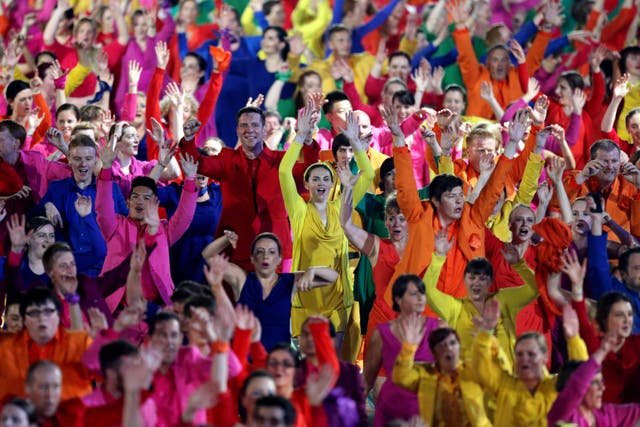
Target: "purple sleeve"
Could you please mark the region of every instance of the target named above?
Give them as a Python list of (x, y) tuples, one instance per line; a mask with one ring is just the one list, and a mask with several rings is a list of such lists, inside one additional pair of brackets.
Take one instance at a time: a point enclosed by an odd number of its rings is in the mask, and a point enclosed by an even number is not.
[(561, 155), (561, 151), (560, 144), (554, 136), (550, 135), (549, 135), (546, 140), (544, 148), (547, 150), (552, 152), (557, 155)]
[(98, 177), (95, 207), (97, 216), (96, 219), (105, 240), (109, 240), (117, 228), (117, 216), (113, 199), (113, 177), (111, 168), (107, 169), (102, 169)]
[(567, 129), (566, 128), (566, 133), (565, 138), (569, 146), (572, 147), (576, 144), (579, 136), (582, 120), (582, 116), (575, 113), (570, 114), (570, 123)]
[(600, 369), (600, 365), (591, 357), (590, 359), (579, 366), (573, 373), (565, 385), (564, 389), (560, 391), (548, 414), (548, 421), (549, 425), (555, 425), (557, 421), (569, 419), (572, 413), (578, 411), (579, 406), (594, 376)]
[(184, 182), (183, 188), (177, 210), (168, 222), (166, 226), (167, 238), (170, 246), (180, 239), (189, 227), (193, 218), (195, 212), (198, 194), (194, 179), (186, 179)]
[(163, 21), (163, 26), (161, 30), (157, 34), (155, 38), (158, 41), (162, 40), (168, 43), (174, 32), (175, 28), (175, 24), (173, 20), (169, 11), (166, 11), (167, 17)]

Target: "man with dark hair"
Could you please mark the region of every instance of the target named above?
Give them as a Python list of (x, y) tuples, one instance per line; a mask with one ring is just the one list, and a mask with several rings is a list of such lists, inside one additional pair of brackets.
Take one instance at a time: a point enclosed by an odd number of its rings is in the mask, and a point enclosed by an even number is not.
[[(180, 239), (188, 228), (194, 216), (198, 194), (195, 182), (197, 163), (188, 155), (181, 157), (181, 163), (185, 180), (179, 204), (175, 214), (167, 221), (161, 221), (158, 212), (157, 189), (155, 181), (149, 177), (139, 176), (133, 179), (130, 195), (127, 202), (129, 210), (128, 216), (116, 214), (113, 195), (113, 177), (112, 166), (116, 157), (116, 143), (120, 138), (123, 127), (117, 126), (113, 136), (100, 153), (102, 169), (98, 178), (95, 209), (100, 230), (107, 243), (107, 252), (102, 271), (104, 273), (117, 268), (133, 253), (139, 240), (144, 238), (144, 243), (147, 248), (147, 260), (143, 265), (141, 275), (143, 297), (147, 300), (159, 302), (170, 306), (170, 298), (174, 285), (170, 275), (169, 247)], [(123, 286), (107, 299), (110, 308), (113, 312), (123, 298), (125, 290)], [(190, 130), (185, 125), (185, 133)]]
[[(238, 243), (229, 260), (247, 271), (253, 271), (254, 267), (250, 260), (250, 246), (256, 235), (265, 232), (274, 232), (283, 244), (284, 271), (290, 263), (292, 251), (291, 232), (281, 192), (276, 190), (280, 187), (278, 169), (285, 151), (273, 151), (265, 145), (265, 122), (264, 113), (259, 109), (252, 107), (243, 107), (237, 114), (237, 131), (239, 146), (235, 149), (223, 148), (218, 156), (208, 157), (199, 155), (195, 143), (195, 135), (186, 136), (182, 150), (194, 156), (199, 163), (198, 173), (208, 176), (221, 183), (223, 205), (222, 214), (218, 227), (217, 236), (221, 236), (224, 230), (231, 230), (238, 234)], [(318, 145), (310, 140), (303, 147), (304, 162), (298, 162), (294, 169), (294, 175), (300, 183), (305, 169), (318, 160)]]
[[(72, 170), (72, 177), (54, 181), (50, 183), (46, 193), (35, 209), (36, 214), (46, 216), (57, 229), (59, 236), (72, 247), (77, 266), (78, 272), (92, 276), (98, 276), (102, 268), (107, 252), (106, 242), (100, 232), (96, 219), (96, 213), (93, 205), (96, 199), (96, 180), (94, 174), (98, 161), (95, 144), (91, 138), (85, 135), (77, 135), (71, 138), (69, 145), (68, 159)], [(118, 214), (126, 216), (128, 212), (125, 201), (118, 186), (114, 182), (113, 187), (114, 205)]]
[[(604, 139), (594, 142), (590, 148), (590, 160), (581, 171), (579, 170), (572, 171), (564, 177), (563, 181), (570, 200), (585, 196), (589, 193), (596, 193), (600, 195), (602, 210), (608, 213), (615, 222), (628, 231), (636, 235), (640, 234), (640, 210), (638, 205), (635, 201), (639, 193), (640, 183), (640, 172), (632, 163), (620, 164), (620, 148), (614, 141)], [(614, 233), (611, 240), (620, 241)]]
[(26, 293), (20, 304), (20, 313), (24, 320), (25, 329), (16, 334), (0, 334), (0, 401), (10, 394), (23, 395), (22, 385), (24, 384), (29, 363), (47, 358), (56, 363), (64, 376), (65, 381), (61, 391), (63, 400), (80, 397), (91, 391), (90, 374), (82, 363), (83, 357), (92, 342), (86, 331), (68, 331), (60, 326), (60, 317), (62, 305), (54, 292), (46, 288), (33, 288)]
[(271, 396), (265, 396), (257, 400), (255, 403), (253, 415), (248, 427), (291, 427), (295, 424), (296, 413), (292, 404), (282, 396), (273, 395)]
[[(398, 190), (398, 203), (409, 225), (409, 239), (403, 256), (391, 281), (392, 283), (400, 273), (412, 273), (422, 276), (431, 262), (434, 249), (435, 235), (439, 232), (447, 232), (452, 242), (452, 248), (443, 267), (444, 271), (436, 287), (441, 291), (457, 298), (463, 298), (467, 293), (463, 278), (465, 265), (469, 260), (485, 256), (485, 224), (503, 190), (503, 176), (509, 172), (516, 153), (516, 148), (524, 133), (527, 124), (515, 121), (519, 126), (511, 126), (509, 142), (494, 171), (483, 190), (483, 195), (472, 205), (465, 202), (462, 179), (449, 175), (439, 175), (431, 183), (429, 189), (430, 202), (420, 202), (411, 162), (411, 157), (393, 110), (385, 112), (385, 119), (394, 135), (394, 161), (396, 169), (396, 186)], [(390, 307), (392, 304), (391, 287), (388, 288), (384, 298)], [(445, 132), (441, 138), (453, 138), (452, 134)]]

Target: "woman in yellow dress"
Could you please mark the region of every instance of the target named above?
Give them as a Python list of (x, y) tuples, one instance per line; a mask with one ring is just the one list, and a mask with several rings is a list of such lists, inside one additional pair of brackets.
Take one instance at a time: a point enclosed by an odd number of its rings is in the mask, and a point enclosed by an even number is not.
[[(298, 119), (298, 132), (282, 160), (279, 169), (280, 185), (293, 233), (293, 271), (321, 265), (333, 268), (339, 275), (335, 286), (315, 289), (304, 294), (296, 294), (293, 300), (292, 317), (292, 336), (296, 337), (300, 334), (302, 322), (311, 314), (321, 314), (329, 318), (336, 329), (339, 348), (344, 336), (353, 303), (353, 286), (348, 267), (348, 242), (340, 224), (340, 199), (329, 201), (329, 194), (335, 178), (330, 167), (321, 162), (311, 165), (304, 173), (305, 187), (310, 193), (308, 203), (298, 194), (292, 173), (292, 169), (306, 139), (310, 137), (319, 118), (319, 109), (313, 105), (321, 105), (321, 102), (310, 102), (300, 112)], [(366, 155), (366, 144), (358, 139), (359, 129), (358, 122), (353, 113), (349, 113), (346, 121), (347, 127), (343, 132), (349, 139), (355, 154), (356, 162), (362, 175), (354, 187), (354, 202), (359, 201), (369, 187), (374, 176), (374, 172)], [(349, 172), (345, 179), (359, 179)]]

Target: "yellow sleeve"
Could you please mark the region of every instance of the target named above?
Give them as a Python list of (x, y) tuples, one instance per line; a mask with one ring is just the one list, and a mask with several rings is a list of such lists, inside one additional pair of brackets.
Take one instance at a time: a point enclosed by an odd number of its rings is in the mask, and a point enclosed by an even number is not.
[(90, 67), (82, 65), (78, 62), (75, 67), (71, 69), (67, 77), (65, 85), (65, 95), (70, 96), (82, 83), (85, 79), (92, 71)]
[(300, 0), (297, 4), (292, 14), (292, 21), (294, 32), (297, 31), (301, 33), (304, 41), (312, 52), (320, 59), (324, 59), (325, 53), (323, 36), (325, 31), (333, 18), (333, 12), (328, 1), (322, 0), (317, 3), (317, 8), (315, 12), (311, 10), (309, 0)]
[(511, 320), (515, 326), (517, 313), (537, 297), (539, 293), (538, 292), (537, 284), (534, 273), (522, 259), (512, 266), (515, 270), (526, 283), (521, 286), (501, 289), (497, 292), (495, 297), (500, 301), (501, 305), (509, 307), (508, 312), (513, 317)]
[(446, 174), (455, 175), (454, 170), (453, 162), (451, 156), (440, 156), (439, 161), (438, 167), (439, 169), (438, 173), (441, 174)]
[(584, 361), (588, 360), (589, 356), (586, 344), (579, 334), (567, 340), (567, 346), (568, 356), (569, 360)]
[(251, 6), (246, 6), (241, 16), (241, 24), (245, 34), (249, 36), (254, 35), (261, 35), (262, 33), (256, 25), (254, 21), (254, 12)]
[(424, 279), (428, 306), (442, 319), (448, 323), (451, 327), (455, 329), (457, 325), (457, 321), (461, 311), (462, 305), (461, 301), (448, 294), (444, 293), (437, 289), (437, 285), (442, 268), (446, 260), (446, 256), (440, 256), (435, 253), (432, 256), (432, 260), (425, 274)]
[(403, 342), (400, 352), (396, 359), (392, 373), (392, 382), (401, 387), (414, 393), (417, 393), (420, 380), (420, 368), (414, 365), (414, 358), (417, 346)]
[(293, 167), (299, 156), (302, 149), (302, 145), (293, 141), (283, 157), (279, 166), (279, 178), (281, 190), (285, 206), (291, 222), (292, 228), (296, 228), (294, 224), (298, 217), (298, 213), (304, 211), (305, 207), (305, 203), (298, 193), (293, 174)]
[(509, 377), (501, 368), (497, 356), (499, 345), (496, 337), (491, 335), (485, 331), (482, 331), (477, 334), (472, 347), (472, 372), (474, 372), (477, 382), (491, 393), (496, 395), (503, 380)]
[(363, 172), (362, 174), (354, 186), (353, 195), (353, 201), (355, 207), (364, 196), (371, 185), (374, 177), (374, 171), (370, 161), (366, 154), (366, 151), (362, 150), (355, 153), (354, 157), (355, 157), (359, 170)]
[(532, 152), (529, 156), (519, 188), (514, 199), (514, 204), (522, 204), (529, 205), (533, 199), (538, 187), (538, 180), (545, 162), (540, 155)]
[(417, 39), (411, 40), (406, 39), (406, 37), (403, 37), (400, 42), (398, 50), (406, 53), (413, 57), (417, 48), (418, 44), (418, 43)]

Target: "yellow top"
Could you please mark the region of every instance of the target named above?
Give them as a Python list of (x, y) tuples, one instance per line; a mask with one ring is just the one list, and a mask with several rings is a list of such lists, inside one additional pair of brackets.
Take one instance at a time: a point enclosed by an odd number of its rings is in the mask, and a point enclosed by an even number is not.
[[(440, 256), (434, 253), (432, 257), (432, 262), (425, 274), (424, 279), (428, 304), (435, 313), (457, 331), (461, 344), (461, 360), (469, 364), (471, 363), (473, 338), (476, 333), (472, 319), (482, 315), (467, 297), (459, 299), (438, 290), (436, 286), (446, 257)], [(496, 335), (504, 352), (500, 357), (501, 365), (506, 371), (511, 372), (513, 368), (514, 358), (513, 349), (516, 338), (516, 319), (518, 312), (537, 297), (538, 293), (534, 273), (524, 262), (520, 261), (513, 266), (523, 279), (526, 285), (501, 289), (488, 298), (494, 298), (501, 302), (501, 316), (496, 329)]]
[[(472, 347), (473, 355), (473, 372), (478, 383), (489, 393), (493, 394), (496, 398), (496, 409), (494, 423), (495, 427), (517, 427), (521, 426), (536, 427), (547, 427), (547, 415), (557, 395), (555, 388), (556, 376), (545, 371), (544, 376), (534, 393), (530, 392), (518, 378), (501, 368), (496, 358), (499, 346), (495, 337), (483, 331), (476, 336)], [(585, 343), (580, 337), (576, 336), (567, 340), (568, 351), (570, 360), (588, 360), (588, 354)]]
[[(395, 362), (392, 374), (393, 383), (412, 392), (417, 394), (419, 405), (419, 414), (428, 425), (441, 425), (445, 418), (443, 414), (436, 410), (438, 401), (442, 401), (443, 396), (438, 394), (445, 390), (446, 385), (443, 381), (443, 376), (433, 364), (414, 363), (414, 357), (417, 346), (403, 342), (401, 350)], [(461, 423), (447, 425), (465, 426), (464, 421), (469, 421), (471, 426), (480, 427), (488, 427), (492, 425), (485, 412), (484, 405), (484, 393), (480, 386), (476, 383), (470, 366), (461, 362), (458, 369), (458, 373), (448, 390), (454, 390), (458, 389), (461, 396), (463, 412)], [(437, 420), (439, 424), (433, 424)]]
[[(336, 285), (318, 288), (302, 293), (296, 293), (293, 299), (292, 318), (292, 336), (300, 335), (302, 323), (311, 314), (323, 314), (330, 319), (338, 331), (344, 331), (348, 320), (348, 310), (353, 304), (353, 286), (348, 267), (348, 242), (340, 224), (340, 199), (327, 202), (325, 226), (313, 203), (307, 202), (298, 194), (292, 174), (292, 168), (301, 151), (302, 145), (293, 141), (282, 160), (279, 169), (280, 186), (292, 229), (293, 239), (292, 271), (303, 270), (313, 266), (327, 266), (337, 271), (339, 275)], [(365, 193), (373, 178), (373, 170), (364, 150), (354, 153), (359, 169), (364, 172), (354, 187), (354, 203), (358, 203)]]

